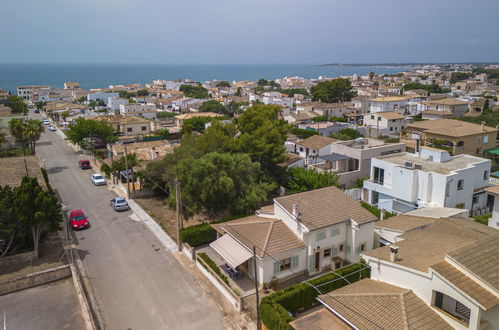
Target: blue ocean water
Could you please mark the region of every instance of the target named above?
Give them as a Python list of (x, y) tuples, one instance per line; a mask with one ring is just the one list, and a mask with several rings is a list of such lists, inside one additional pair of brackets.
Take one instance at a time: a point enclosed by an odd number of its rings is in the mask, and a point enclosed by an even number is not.
[(300, 76), (306, 78), (316, 78), (320, 76), (336, 77), (336, 76), (357, 74), (362, 75), (373, 71), (380, 74), (400, 72), (402, 68), (381, 68), (365, 66), (336, 67), (330, 66), (295, 64), (280, 65), (262, 64), (192, 65), (174, 64), (0, 64), (0, 87), (16, 94), (16, 87), (23, 85), (48, 85), (54, 87), (63, 87), (63, 83), (67, 81), (74, 81), (79, 82), (81, 87), (86, 89), (107, 87), (110, 85), (136, 83), (144, 84), (156, 79), (190, 79), (202, 82), (215, 79), (231, 81), (236, 80), (257, 80), (261, 78), (270, 79), (281, 78), (287, 76)]

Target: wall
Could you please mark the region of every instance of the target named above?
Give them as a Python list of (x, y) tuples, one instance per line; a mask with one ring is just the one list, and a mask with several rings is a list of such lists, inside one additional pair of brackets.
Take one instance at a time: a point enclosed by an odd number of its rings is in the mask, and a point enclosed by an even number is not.
[[(306, 248), (301, 248), (290, 251), (289, 251), (261, 259), (262, 260), (258, 259), (258, 265), (259, 269), (258, 274), (258, 279), (260, 284), (267, 283), (272, 280), (273, 277), (280, 279), (290, 278), (301, 274), (307, 270), (306, 263)], [(298, 256), (298, 266), (288, 270), (274, 274), (274, 263), (276, 262), (292, 256)]]
[(29, 251), (31, 252), (22, 253), (6, 257), (0, 258), (0, 268), (5, 267), (12, 265), (28, 262), (38, 260), (38, 256), (36, 255), (34, 251)]
[(70, 277), (71, 275), (71, 270), (69, 265), (63, 265), (58, 267), (34, 273), (26, 275), (26, 276), (13, 279), (0, 283), (0, 295), (3, 295), (12, 292), (29, 288), (65, 278)]

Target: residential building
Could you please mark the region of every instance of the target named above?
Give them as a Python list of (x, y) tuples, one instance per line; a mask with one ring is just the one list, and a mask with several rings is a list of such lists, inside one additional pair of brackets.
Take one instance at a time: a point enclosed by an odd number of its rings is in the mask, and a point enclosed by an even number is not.
[(264, 92), (262, 96), (262, 102), (267, 105), (279, 105), (287, 107), (292, 107), (293, 105), (293, 100), (292, 98), (284, 97), (282, 93), (276, 92)]
[(149, 119), (154, 119), (157, 117), (157, 113), (156, 106), (153, 104), (131, 103), (124, 104), (120, 104), (119, 109), (120, 115), (125, 116), (138, 116), (143, 117)]
[(204, 102), (200, 99), (191, 98), (187, 97), (183, 97), (175, 100), (172, 100), (172, 106), (173, 110), (178, 111), (182, 110), (183, 109), (187, 109), (196, 105), (196, 104), (200, 105)]
[(314, 135), (310, 137), (300, 141), (295, 144), (295, 148), (294, 153), (305, 159), (305, 165), (316, 163), (318, 157), (331, 154), (332, 144), (338, 140), (324, 136), (318, 135)]
[[(313, 122), (311, 123), (304, 123), (298, 124), (298, 128), (303, 129), (311, 130), (315, 131), (321, 135), (326, 137), (343, 129), (347, 128), (351, 128), (352, 125), (350, 123), (338, 122)], [(356, 128), (356, 126), (352, 127)]]
[(221, 237), (210, 245), (228, 265), (235, 269), (239, 267), (252, 279), (255, 267), (252, 258), (253, 247), (256, 247), (256, 265), (259, 283), (269, 282), (273, 278), (283, 280), (302, 275), (312, 275), (326, 270), (339, 268), (346, 264), (359, 261), (361, 253), (372, 249), (374, 224), (376, 217), (366, 210), (336, 187), (329, 187), (274, 199), (274, 205), (258, 211), (258, 215), (213, 225)]
[(151, 121), (137, 116), (100, 116), (95, 118), (90, 117), (89, 119), (96, 120), (103, 120), (111, 124), (119, 135), (127, 136), (148, 135), (152, 133), (151, 126)]
[(50, 90), (50, 86), (18, 86), (17, 88), (17, 92), (18, 96), (26, 100), (30, 100), (35, 101), (33, 100), (37, 97), (38, 93), (43, 91), (47, 93), (48, 94)]
[(398, 135), (401, 130), (405, 128), (406, 124), (406, 120), (404, 116), (396, 112), (377, 112), (375, 113), (365, 114), (363, 120), (364, 126), (371, 128), (376, 130), (377, 135), (383, 135), (394, 134), (394, 133)]
[(369, 101), (369, 113), (384, 112), (396, 112), (400, 114), (406, 115), (410, 115), (408, 104), (408, 100), (412, 97), (408, 95), (402, 95), (398, 96), (380, 97), (371, 98)]
[(470, 106), (468, 102), (464, 101), (454, 98), (444, 98), (442, 99), (430, 100), (423, 103), (422, 119), (438, 119), (452, 117), (460, 117), (469, 111)]
[(5, 90), (0, 88), (0, 100), (6, 99), (9, 95), (9, 92)]
[(492, 186), (490, 187), (484, 188), (487, 193), (487, 203), (488, 209), (486, 213), (489, 213), (490, 210), (492, 214), (488, 221), (488, 226), (493, 227), (491, 228), (499, 229), (499, 186)]
[(417, 150), (417, 144), (431, 146), (441, 146), (448, 149), (453, 155), (464, 154), (482, 156), (486, 150), (492, 149), (496, 147), (496, 143), (497, 129), (490, 127), (467, 122), (449, 119), (439, 119), (435, 120), (420, 121), (407, 124), (407, 128), (401, 140), (407, 144), (408, 149), (413, 150)]
[(97, 101), (101, 101), (107, 104), (109, 98), (119, 98), (119, 93), (115, 92), (109, 92), (111, 93), (105, 92), (92, 92), (94, 93), (89, 93), (87, 96), (87, 100), (88, 102)]
[(171, 145), (167, 140), (159, 140), (155, 141), (137, 142), (132, 143), (120, 144), (116, 144), (112, 145), (111, 150), (114, 157), (117, 157), (114, 159), (119, 159), (125, 155), (125, 147), (128, 153), (132, 153), (136, 154), (138, 159), (141, 160), (148, 161), (162, 158), (166, 155), (172, 152), (175, 146)]
[(423, 147), (419, 153), (415, 154), (407, 152), (373, 158), (371, 162), (371, 172), (369, 180), (364, 181), (364, 189), (368, 190), (368, 202), (391, 212), (403, 213), (415, 209), (429, 206), (446, 207), (456, 207), (470, 210), (473, 214), (482, 212), (486, 205), (486, 198), (484, 190), (489, 184), (489, 177), (491, 164), (491, 160), (468, 155), (460, 155), (451, 157), (446, 150)]
[(11, 116), (12, 112), (12, 109), (9, 107), (2, 104), (0, 104), (0, 117), (5, 116)]
[(298, 113), (302, 111), (312, 111), (321, 116), (330, 117), (332, 116), (342, 118), (347, 113), (351, 111), (348, 108), (352, 105), (349, 103), (335, 103), (313, 102), (307, 103), (296, 104), (296, 110)]
[(176, 125), (179, 129), (183, 126), (183, 122), (186, 120), (199, 117), (209, 117), (216, 118), (223, 117), (223, 115), (215, 113), (209, 112), (201, 112), (199, 113), (193, 113), (183, 114), (175, 116), (176, 121)]
[(107, 105), (111, 111), (116, 111), (120, 110), (120, 105), (125, 104), (129, 104), (129, 99), (125, 98), (123, 98), (109, 97), (107, 101)]
[(80, 89), (80, 86), (78, 82), (65, 82), (64, 85), (64, 89)]
[(338, 174), (338, 183), (347, 187), (353, 187), (356, 183), (357, 179), (368, 177), (371, 171), (371, 159), (380, 156), (405, 152), (405, 143), (386, 143), (381, 140), (362, 138), (360, 139), (345, 141), (336, 141), (331, 146), (331, 153), (319, 156), (314, 167), (319, 171), (330, 171)]
[[(363, 253), (363, 257), (371, 268), (371, 277), (370, 284), (384, 283), (411, 291), (416, 297), (425, 303), (419, 307), (395, 311), (394, 318), (402, 313), (412, 313), (417, 310), (419, 314), (427, 315), (431, 311), (438, 314), (452, 329), (495, 329), (499, 323), (499, 262), (499, 231), (469, 219), (461, 218), (449, 218), (447, 219), (435, 219), (433, 223), (419, 230), (411, 230), (396, 238), (395, 245), (386, 246)], [(374, 306), (370, 305), (357, 306), (354, 310), (367, 317), (372, 316), (372, 322), (380, 318), (372, 314)], [(341, 294), (355, 293), (359, 296), (365, 296), (369, 289), (356, 290), (356, 287), (346, 286)], [(430, 327), (425, 323), (425, 328), (446, 328), (435, 324)], [(403, 294), (398, 297), (405, 299), (410, 298)], [(339, 292), (333, 291), (333, 299)], [(349, 303), (345, 308), (355, 307)], [(382, 302), (378, 300), (378, 307)]]

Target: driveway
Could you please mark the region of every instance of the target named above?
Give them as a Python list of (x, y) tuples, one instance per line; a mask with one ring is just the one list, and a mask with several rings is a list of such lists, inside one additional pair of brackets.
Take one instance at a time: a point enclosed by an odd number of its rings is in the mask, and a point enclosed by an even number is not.
[(200, 287), (191, 278), (169, 251), (163, 249), (161, 244), (137, 217), (129, 211), (118, 213), (110, 209), (109, 202), (116, 195), (104, 186), (95, 187), (90, 180), (91, 170), (80, 170), (77, 165), (79, 159), (89, 158), (75, 153), (58, 134), (47, 130), (37, 144), (37, 153), (40, 159), (44, 159), (50, 183), (59, 193), (65, 206), (70, 210), (81, 209), (86, 213), (92, 226), (89, 229), (72, 233), (73, 240), (77, 246), (102, 310), (106, 324), (111, 329), (223, 329), (222, 323), (223, 315)]

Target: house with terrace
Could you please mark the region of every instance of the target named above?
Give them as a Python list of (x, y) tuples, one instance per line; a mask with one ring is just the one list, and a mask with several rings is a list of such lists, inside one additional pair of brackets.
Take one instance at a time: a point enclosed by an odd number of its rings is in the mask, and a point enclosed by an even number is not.
[[(242, 272), (244, 276), (252, 279), (256, 267), (259, 283), (266, 283), (274, 279), (285, 281), (298, 276), (308, 276), (340, 268), (347, 264), (359, 261), (361, 253), (372, 249), (374, 224), (377, 218), (336, 187), (328, 187), (274, 199), (274, 204), (258, 211), (256, 215), (223, 223), (212, 225), (217, 230), (219, 238), (210, 244), (220, 260), (218, 265)], [(256, 265), (253, 256), (254, 247), (256, 251)]]

